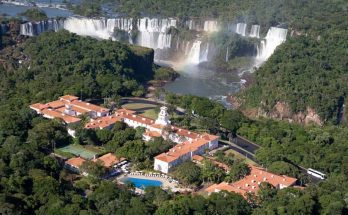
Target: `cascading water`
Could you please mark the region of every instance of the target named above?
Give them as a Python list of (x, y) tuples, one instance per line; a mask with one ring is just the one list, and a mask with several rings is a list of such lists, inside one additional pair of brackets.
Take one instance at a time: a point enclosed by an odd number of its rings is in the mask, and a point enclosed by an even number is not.
[(258, 38), (259, 38), (260, 26), (261, 25), (252, 25), (251, 28), (250, 32), (249, 37)]
[(107, 23), (106, 25), (108, 29), (109, 32), (113, 32), (115, 28), (121, 30), (128, 32), (131, 32), (133, 29), (133, 23), (132, 25), (133, 20), (132, 18), (128, 19), (124, 18), (121, 18), (117, 19), (107, 19)]
[(113, 38), (113, 32), (114, 26), (108, 26), (109, 22), (105, 19), (97, 19), (81, 18), (71, 17), (67, 19), (66, 19), (64, 23), (64, 29), (82, 36), (89, 36), (98, 38), (105, 39)]
[(209, 32), (213, 32), (218, 31), (218, 25), (217, 21), (213, 21), (209, 20), (211, 21), (205, 21), (204, 24), (204, 31)]
[(199, 22), (195, 20), (189, 20), (185, 22), (186, 28), (187, 26), (189, 30), (201, 31), (203, 30), (203, 26), (202, 26), (201, 22)]
[(209, 32), (215, 32), (219, 30), (218, 22), (214, 20), (208, 20), (204, 21), (198, 20), (189, 20), (185, 22), (185, 26), (190, 30), (192, 30), (202, 32), (202, 31)]
[(21, 35), (32, 36), (36, 36), (46, 31), (58, 31), (58, 30), (63, 28), (64, 24), (64, 20), (56, 19), (49, 19), (49, 20), (34, 22), (28, 22), (20, 25), (20, 33)]
[(190, 51), (190, 44), (189, 40), (186, 44), (184, 52), (186, 56), (187, 55), (188, 55)]
[(202, 42), (198, 40), (196, 40), (193, 44), (191, 48), (189, 53), (188, 54), (187, 63), (191, 64), (196, 65), (200, 63), (200, 50), (201, 44)]
[(209, 47), (209, 42), (206, 46), (201, 58), (200, 57), (200, 62), (204, 62), (208, 61)]
[(137, 40), (137, 44), (141, 46), (142, 46), (155, 49), (159, 49), (170, 48), (171, 46), (171, 34), (167, 33), (170, 27), (176, 27), (176, 20), (172, 19), (157, 19), (143, 18), (138, 20), (138, 24), (137, 27), (139, 32), (139, 36)]
[[(208, 60), (209, 47), (208, 43), (202, 44), (202, 34), (197, 34), (195, 40), (187, 41), (180, 40), (180, 38), (173, 39), (169, 31), (171, 27), (176, 27), (178, 22), (174, 19), (158, 19), (142, 18), (135, 21), (131, 18), (99, 19), (95, 19), (76, 17), (71, 17), (64, 19), (50, 19), (45, 21), (35, 22), (28, 22), (20, 25), (20, 32), (22, 35), (35, 36), (45, 31), (57, 31), (60, 29), (65, 29), (76, 34), (86, 36), (90, 36), (103, 39), (119, 39), (123, 40), (128, 38), (130, 43), (134, 43), (138, 45), (155, 49), (155, 60), (171, 59), (173, 57), (182, 58), (183, 55), (176, 55), (175, 53), (185, 54), (187, 63), (196, 64)], [(257, 55), (256, 59), (260, 62), (267, 60), (272, 54), (278, 45), (286, 40), (287, 30), (280, 28), (273, 27), (269, 29), (266, 37), (262, 39), (257, 47)], [(219, 30), (218, 22), (211, 20), (206, 21), (194, 20), (190, 20), (183, 23), (190, 29), (198, 31), (213, 32)], [(243, 36), (259, 38), (260, 25), (251, 25), (250, 32), (246, 33), (247, 25), (246, 23), (231, 24), (229, 30)], [(134, 42), (132, 36), (132, 35), (133, 30), (139, 30)], [(229, 51), (227, 47), (224, 61), (229, 61)], [(116, 28), (126, 33), (118, 35), (115, 31)], [(215, 49), (211, 47), (212, 57)]]
[[(220, 96), (235, 92), (241, 84), (245, 84), (245, 80), (237, 79), (224, 73), (222, 75), (203, 66), (199, 67), (197, 65), (204, 61), (215, 59), (215, 57), (224, 58), (226, 62), (235, 57), (232, 52), (228, 47), (218, 44), (223, 40), (214, 40), (210, 33), (221, 29), (226, 37), (225, 45), (231, 42), (236, 33), (244, 37), (250, 37), (259, 38), (260, 25), (253, 25), (247, 30), (247, 23), (231, 23), (227, 26), (218, 26), (218, 22), (215, 21), (189, 20), (179, 25), (188, 29), (193, 30), (187, 38), (185, 34), (176, 34), (172, 37), (171, 32), (175, 32), (170, 28), (178, 26), (175, 19), (157, 19), (143, 18), (135, 20), (126, 18), (108, 19), (94, 19), (70, 17), (66, 19), (59, 19), (59, 21), (28, 22), (21, 25), (20, 30), (22, 35), (36, 36), (44, 31), (51, 30), (56, 31), (60, 29), (64, 29), (82, 35), (105, 39), (111, 38), (116, 40), (127, 41), (128, 38), (132, 43), (155, 49), (155, 62), (178, 67), (183, 74), (179, 81), (173, 82), (177, 89), (171, 92), (188, 93), (203, 96)], [(256, 63), (252, 66), (257, 66), (264, 62), (273, 53), (277, 46), (286, 40), (287, 30), (273, 27), (269, 29), (266, 38), (258, 40), (254, 39), (248, 41), (258, 43), (257, 50)], [(249, 68), (241, 68), (240, 76), (246, 71), (250, 72)], [(116, 29), (124, 31), (115, 31)]]
[(263, 61), (267, 60), (274, 52), (277, 47), (278, 46), (284, 42), (286, 41), (287, 31), (287, 29), (279, 28), (275, 27), (271, 27), (268, 31), (268, 32), (264, 40), (262, 40), (258, 48), (257, 49), (257, 59)]
[(246, 36), (246, 30), (247, 24), (245, 23), (237, 23), (236, 29), (236, 33), (241, 35), (242, 36)]

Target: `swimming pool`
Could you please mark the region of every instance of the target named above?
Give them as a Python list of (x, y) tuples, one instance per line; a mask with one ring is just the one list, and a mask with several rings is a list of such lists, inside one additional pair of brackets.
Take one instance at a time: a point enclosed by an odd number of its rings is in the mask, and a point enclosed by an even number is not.
[(157, 180), (144, 179), (138, 178), (126, 177), (120, 180), (125, 183), (129, 182), (134, 184), (136, 188), (138, 188), (143, 190), (147, 187), (152, 186), (161, 186), (162, 184), (162, 182)]

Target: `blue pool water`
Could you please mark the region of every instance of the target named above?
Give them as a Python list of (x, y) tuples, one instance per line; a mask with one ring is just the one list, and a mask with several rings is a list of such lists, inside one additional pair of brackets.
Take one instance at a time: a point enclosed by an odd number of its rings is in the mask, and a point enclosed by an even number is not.
[(134, 184), (136, 188), (143, 189), (143, 191), (146, 187), (153, 186), (161, 186), (162, 184), (162, 182), (161, 181), (145, 179), (135, 178), (127, 177), (121, 180), (125, 183), (129, 182)]

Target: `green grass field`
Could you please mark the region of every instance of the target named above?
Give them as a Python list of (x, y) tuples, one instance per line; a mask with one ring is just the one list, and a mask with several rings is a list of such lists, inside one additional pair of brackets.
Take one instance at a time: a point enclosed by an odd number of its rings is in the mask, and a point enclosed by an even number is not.
[(258, 166), (258, 164), (248, 158), (247, 158), (241, 154), (231, 149), (230, 149), (226, 151), (225, 152), (226, 155), (233, 154), (234, 157), (241, 160), (244, 160), (246, 164), (255, 165), (253, 166)]
[(95, 155), (97, 155), (104, 152), (96, 147), (87, 145), (87, 146), (78, 145), (74, 144), (71, 144), (66, 146), (55, 150), (55, 151), (57, 154), (61, 154), (63, 156), (70, 157), (69, 154), (72, 154), (76, 156), (80, 156), (86, 159), (93, 159)]
[(139, 112), (139, 115), (149, 118), (154, 119), (158, 118), (157, 117), (158, 113), (156, 110), (157, 106), (152, 104), (148, 104), (139, 102), (140, 103), (129, 103), (122, 105), (122, 108), (133, 110)]
[(132, 110), (136, 110), (144, 108), (156, 108), (157, 106), (152, 104), (138, 103), (129, 103), (122, 105), (123, 108)]

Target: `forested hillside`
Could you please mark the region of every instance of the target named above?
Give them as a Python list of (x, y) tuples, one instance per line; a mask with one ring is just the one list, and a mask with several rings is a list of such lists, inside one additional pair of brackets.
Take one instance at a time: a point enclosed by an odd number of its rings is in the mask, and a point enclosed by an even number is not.
[[(152, 78), (153, 51), (149, 49), (137, 47), (131, 47), (120, 43), (109, 41), (97, 41), (96, 39), (79, 37), (66, 31), (61, 31), (57, 33), (45, 33), (39, 37), (30, 38), (27, 42), (11, 51), (23, 57), (19, 65), (16, 59), (8, 59), (8, 62), (13, 62), (12, 67), (5, 64), (7, 71), (2, 71), (1, 88), (1, 102), (7, 101), (14, 97), (26, 101), (30, 100), (41, 101), (53, 99), (60, 95), (67, 93), (81, 95), (85, 98), (99, 98), (116, 95), (134, 95), (141, 96), (144, 92), (143, 87), (139, 84)], [(11, 52), (9, 48), (3, 52)]]
[(237, 1), (214, 1), (206, 0), (184, 1), (155, 0), (135, 1), (125, 1), (119, 0), (122, 12), (131, 13), (160, 14), (164, 16), (184, 17), (195, 17), (205, 19), (214, 18), (226, 21), (236, 20), (251, 23), (261, 24), (261, 31), (265, 34), (269, 26), (276, 26), (280, 25), (289, 29), (288, 39), (286, 43), (279, 47), (272, 57), (255, 73), (256, 84), (242, 93), (241, 102), (245, 104), (244, 108), (260, 107), (267, 113), (271, 112), (277, 102), (284, 102), (290, 109), (290, 115), (301, 112), (306, 116), (308, 107), (314, 109), (315, 113), (319, 115), (321, 123), (328, 122), (337, 123), (341, 121), (342, 106), (345, 102), (347, 93), (348, 55), (347, 51), (348, 47), (348, 6), (345, 0), (297, 0), (293, 1), (277, 0)]
[(322, 4), (315, 5), (311, 3), (312, 9), (304, 7), (300, 11), (307, 15), (300, 19), (296, 18), (290, 23), (295, 30), (295, 34), (302, 35), (292, 37), (284, 44), (280, 46), (274, 55), (255, 73), (257, 83), (244, 93), (244, 97), (246, 104), (252, 107), (261, 107), (267, 112), (271, 112), (277, 102), (285, 102), (290, 108), (293, 113), (306, 112), (308, 107), (312, 108), (316, 111), (323, 121), (334, 123), (338, 123), (342, 121), (343, 104), (345, 104), (348, 90), (347, 86), (348, 72), (348, 21), (347, 5), (339, 4)]
[(14, 123), (14, 127), (18, 126), (21, 127), (25, 125), (18, 117), (17, 113), (22, 111), (27, 112), (27, 105), (34, 102), (42, 102), (52, 100), (66, 93), (82, 96), (84, 98), (99, 98), (121, 96), (141, 96), (144, 92), (143, 83), (153, 77), (152, 67), (153, 65), (153, 51), (149, 49), (137, 47), (133, 47), (119, 43), (110, 41), (99, 41), (95, 39), (79, 37), (66, 31), (61, 31), (57, 33), (45, 33), (38, 37), (31, 38), (24, 43), (18, 46), (9, 46), (1, 51), (1, 57), (5, 59), (0, 68), (0, 106), (2, 110), (0, 114), (2, 119), (0, 125), (1, 136), (4, 138), (16, 132), (5, 128), (10, 126), (8, 122)]

